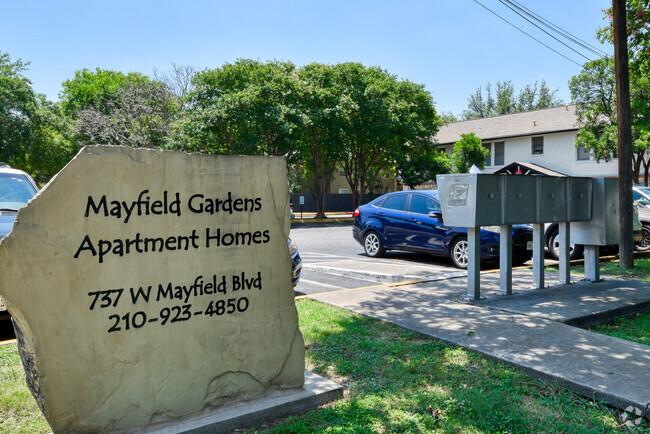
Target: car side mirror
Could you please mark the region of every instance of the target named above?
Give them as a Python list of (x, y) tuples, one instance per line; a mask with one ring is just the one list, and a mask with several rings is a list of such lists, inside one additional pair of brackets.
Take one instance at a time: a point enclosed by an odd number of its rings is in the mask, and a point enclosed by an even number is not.
[(442, 224), (443, 224), (443, 220), (442, 213), (438, 211), (439, 212), (431, 212), (429, 213), (429, 217), (435, 218)]

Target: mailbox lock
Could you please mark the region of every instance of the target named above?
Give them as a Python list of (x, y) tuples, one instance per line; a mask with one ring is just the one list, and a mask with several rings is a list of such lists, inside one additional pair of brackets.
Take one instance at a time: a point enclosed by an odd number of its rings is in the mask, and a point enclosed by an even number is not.
[(518, 199), (521, 199), (522, 198), (522, 194), (520, 193), (516, 193), (515, 197)]
[(489, 193), (488, 196), (489, 199), (494, 199), (494, 193)]
[(550, 193), (552, 194), (549, 194), (549, 198), (552, 199), (556, 198), (555, 197), (554, 193)]

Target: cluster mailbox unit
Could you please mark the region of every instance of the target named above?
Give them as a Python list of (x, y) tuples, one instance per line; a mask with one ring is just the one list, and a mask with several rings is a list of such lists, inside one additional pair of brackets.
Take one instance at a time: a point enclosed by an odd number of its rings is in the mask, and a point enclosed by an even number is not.
[(585, 269), (594, 268), (586, 272), (587, 280), (598, 280), (598, 246), (618, 243), (618, 219), (616, 215), (618, 204), (618, 179), (611, 178), (557, 177), (490, 174), (454, 174), (436, 176), (445, 225), (468, 227), (468, 287), (467, 294), (469, 299), (480, 299), (480, 226), (500, 225), (500, 293), (506, 295), (512, 294), (512, 224), (533, 224), (533, 265), (534, 283), (537, 288), (544, 288), (544, 223), (559, 222), (560, 260), (560, 283), (570, 283), (569, 269), (570, 242), (585, 244)]

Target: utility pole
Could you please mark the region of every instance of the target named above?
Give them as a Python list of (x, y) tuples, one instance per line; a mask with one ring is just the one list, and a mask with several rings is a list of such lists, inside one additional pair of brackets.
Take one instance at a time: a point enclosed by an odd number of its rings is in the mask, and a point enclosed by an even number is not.
[(617, 104), (619, 193), (619, 222), (620, 238), (619, 245), (620, 265), (621, 269), (630, 269), (634, 267), (632, 183), (633, 174), (632, 157), (631, 112), (630, 99), (627, 37), (626, 0), (612, 0), (613, 12), (613, 25)]

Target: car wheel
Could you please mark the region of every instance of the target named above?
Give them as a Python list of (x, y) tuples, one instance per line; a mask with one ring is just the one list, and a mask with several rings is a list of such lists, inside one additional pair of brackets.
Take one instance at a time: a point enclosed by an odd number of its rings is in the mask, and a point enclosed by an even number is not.
[[(555, 228), (551, 234), (549, 238), (547, 246), (551, 255), (555, 260), (559, 260), (559, 229)], [(578, 259), (582, 254), (584, 248), (580, 245), (570, 244), (570, 260)]]
[(385, 249), (381, 238), (375, 231), (369, 231), (364, 237), (364, 249), (367, 256), (374, 257), (380, 257), (384, 255)]
[(450, 251), (450, 255), (451, 259), (455, 266), (462, 269), (466, 269), (468, 265), (468, 240), (464, 237), (459, 237), (454, 240), (451, 247)]
[(635, 243), (635, 250), (638, 251), (646, 251), (650, 250), (650, 225), (643, 225), (642, 228), (642, 238), (639, 242)]

